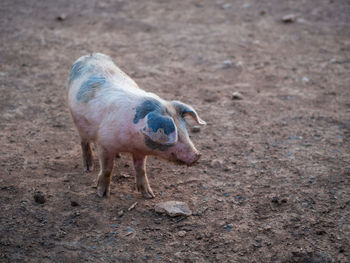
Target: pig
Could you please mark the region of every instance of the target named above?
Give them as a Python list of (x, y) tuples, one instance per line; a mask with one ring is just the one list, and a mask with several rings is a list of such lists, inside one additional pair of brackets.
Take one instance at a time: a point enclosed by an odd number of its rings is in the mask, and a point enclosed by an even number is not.
[(117, 67), (109, 56), (99, 53), (95, 53), (78, 58), (72, 66), (67, 85), (67, 97), (69, 110), (80, 137), (84, 171), (89, 172), (93, 170), (93, 161), (91, 143), (93, 143), (97, 149), (99, 159), (100, 169), (97, 179), (97, 194), (101, 197), (110, 195), (110, 185), (115, 157), (121, 153), (131, 153), (136, 174), (136, 188), (146, 198), (154, 198), (155, 196), (149, 184), (146, 172), (146, 156), (153, 155), (180, 164), (192, 165), (198, 161), (201, 155), (195, 147), (190, 139), (186, 129), (185, 117), (189, 116), (199, 125), (206, 124), (192, 107), (179, 101), (167, 101), (152, 93), (142, 90), (130, 77)]

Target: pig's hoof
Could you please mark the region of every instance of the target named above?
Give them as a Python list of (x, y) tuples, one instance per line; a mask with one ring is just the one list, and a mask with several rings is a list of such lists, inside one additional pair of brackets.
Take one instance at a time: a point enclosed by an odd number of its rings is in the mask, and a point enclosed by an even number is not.
[(142, 193), (143, 197), (148, 198), (146, 199), (151, 199), (155, 197), (155, 195), (150, 187), (151, 186), (145, 186), (147, 187), (141, 186), (139, 186), (137, 190)]
[(89, 165), (91, 166), (84, 166), (84, 171), (85, 173), (89, 173), (92, 172), (94, 167), (92, 166), (94, 165)]
[(150, 188), (150, 192), (144, 192), (142, 193), (145, 198), (150, 199), (155, 198), (155, 196), (151, 189)]
[(104, 186), (102, 185), (97, 187), (97, 192), (98, 196), (102, 198), (104, 196), (109, 197), (110, 195), (110, 190), (109, 186)]

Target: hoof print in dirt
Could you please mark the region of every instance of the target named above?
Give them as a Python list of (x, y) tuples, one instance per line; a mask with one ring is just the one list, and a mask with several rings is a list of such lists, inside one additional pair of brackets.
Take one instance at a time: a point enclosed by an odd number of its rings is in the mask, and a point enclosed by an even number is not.
[(157, 213), (161, 213), (166, 214), (171, 217), (184, 216), (188, 216), (192, 215), (192, 211), (189, 208), (186, 203), (178, 201), (168, 201), (166, 202), (159, 203), (155, 206), (155, 210)]
[(39, 204), (44, 204), (46, 201), (45, 196), (40, 192), (36, 192), (33, 197), (34, 197), (34, 201)]
[(80, 206), (79, 203), (78, 203), (75, 201), (71, 201), (71, 206), (74, 207)]
[(275, 196), (271, 199), (271, 203), (272, 203), (277, 206), (287, 203), (287, 200), (285, 199), (280, 200), (279, 197)]

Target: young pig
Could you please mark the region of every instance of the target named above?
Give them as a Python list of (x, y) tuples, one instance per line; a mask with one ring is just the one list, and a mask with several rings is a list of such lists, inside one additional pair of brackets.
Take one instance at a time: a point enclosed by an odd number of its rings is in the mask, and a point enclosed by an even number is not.
[(193, 165), (201, 156), (187, 134), (184, 116), (190, 116), (200, 125), (206, 124), (198, 115), (194, 109), (190, 106), (178, 101), (166, 101), (154, 94), (140, 89), (134, 81), (117, 67), (109, 57), (103, 54), (96, 53), (81, 57), (73, 64), (67, 84), (68, 102), (70, 112), (81, 139), (84, 170), (88, 172), (93, 170), (92, 152), (90, 145), (93, 141), (98, 150), (100, 169), (98, 177), (97, 192), (100, 197), (109, 196), (111, 176), (114, 164), (114, 157), (121, 152), (128, 152), (132, 154), (136, 175), (136, 188), (147, 198), (153, 198), (154, 194), (148, 182), (145, 167), (146, 155), (155, 155), (180, 164)]

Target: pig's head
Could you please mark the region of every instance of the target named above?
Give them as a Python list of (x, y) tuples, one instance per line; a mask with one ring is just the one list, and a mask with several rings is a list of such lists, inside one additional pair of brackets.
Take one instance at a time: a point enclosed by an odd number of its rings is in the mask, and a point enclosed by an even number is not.
[(206, 124), (198, 115), (192, 107), (181, 102), (177, 101), (166, 102), (162, 101), (162, 103), (155, 99), (150, 99), (145, 101), (136, 109), (136, 113), (134, 123), (137, 123), (140, 118), (144, 119), (144, 125), (141, 131), (144, 137), (144, 141), (145, 145), (152, 154), (156, 155), (179, 164), (193, 165), (197, 161), (198, 161), (201, 155), (194, 146), (187, 132), (186, 127), (185, 117), (191, 117), (197, 124), (202, 125)]

